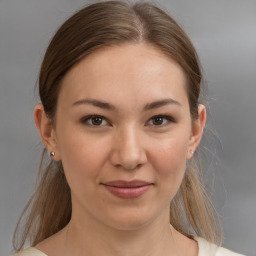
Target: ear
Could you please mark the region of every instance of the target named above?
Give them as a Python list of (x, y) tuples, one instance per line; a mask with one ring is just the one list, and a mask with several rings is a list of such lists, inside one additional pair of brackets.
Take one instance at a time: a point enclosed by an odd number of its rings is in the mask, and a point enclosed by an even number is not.
[(58, 161), (60, 160), (60, 156), (58, 150), (56, 133), (52, 123), (52, 120), (48, 118), (44, 110), (44, 108), (42, 104), (37, 104), (34, 109), (34, 117), (35, 123), (42, 141), (47, 149), (49, 156), (51, 151), (52, 152), (56, 153), (54, 154), (56, 155), (52, 156), (53, 160)]
[(199, 103), (198, 110), (198, 119), (192, 122), (192, 129), (188, 147), (187, 158), (188, 159), (190, 159), (193, 155), (194, 152), (198, 146), (201, 140), (203, 134), (203, 130), (206, 122), (206, 109), (204, 105), (200, 104)]

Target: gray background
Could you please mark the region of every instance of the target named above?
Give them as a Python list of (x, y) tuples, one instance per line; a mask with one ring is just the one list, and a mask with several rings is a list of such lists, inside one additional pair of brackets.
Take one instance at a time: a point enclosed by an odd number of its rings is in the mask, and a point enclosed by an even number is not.
[[(256, 108), (256, 0), (218, 0), (214, 1), (198, 0), (191, 1), (183, 0), (161, 0), (160, 5), (167, 8), (188, 33), (197, 48), (208, 83), (212, 118), (211, 123), (216, 130), (221, 144), (217, 143), (216, 159), (220, 157), (218, 164), (214, 160), (209, 170), (215, 173), (215, 189), (214, 200), (220, 213), (224, 226), (225, 241), (224, 246), (241, 253), (249, 255), (256, 255), (256, 175), (255, 171), (256, 161), (256, 116), (255, 112)], [(28, 198), (33, 191), (41, 147), (40, 140), (33, 122), (33, 107), (37, 101), (34, 95), (34, 86), (36, 82), (39, 68), (46, 46), (57, 27), (76, 10), (83, 6), (86, 1), (80, 0), (0, 0), (0, 176), (0, 255), (8, 255), (11, 251), (11, 238), (16, 221)]]

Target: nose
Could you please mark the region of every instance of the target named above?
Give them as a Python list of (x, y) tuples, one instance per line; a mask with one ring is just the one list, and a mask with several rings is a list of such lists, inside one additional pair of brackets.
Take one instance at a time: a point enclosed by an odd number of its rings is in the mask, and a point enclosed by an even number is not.
[(133, 170), (141, 166), (147, 162), (147, 158), (145, 149), (143, 145), (143, 137), (139, 133), (135, 127), (128, 127), (121, 129), (113, 136), (112, 148), (111, 153), (111, 163), (117, 167), (121, 167), (126, 170)]

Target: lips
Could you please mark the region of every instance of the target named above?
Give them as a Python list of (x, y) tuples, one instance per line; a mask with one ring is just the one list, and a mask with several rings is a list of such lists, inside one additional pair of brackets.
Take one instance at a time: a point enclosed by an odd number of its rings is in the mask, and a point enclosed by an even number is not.
[(138, 180), (128, 181), (116, 180), (118, 181), (113, 181), (102, 183), (100, 184), (102, 185), (113, 195), (120, 198), (125, 199), (134, 199), (140, 197), (148, 191), (148, 189), (154, 184), (149, 182)]
[(145, 181), (136, 180), (130, 181), (125, 181), (119, 180), (117, 181), (112, 181), (104, 183), (103, 184), (107, 186), (120, 187), (129, 188), (145, 186), (151, 184), (153, 184)]

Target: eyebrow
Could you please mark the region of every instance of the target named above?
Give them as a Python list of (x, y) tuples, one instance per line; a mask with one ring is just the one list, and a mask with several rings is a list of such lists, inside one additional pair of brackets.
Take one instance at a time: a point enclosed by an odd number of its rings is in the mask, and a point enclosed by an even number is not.
[(151, 103), (145, 105), (143, 108), (144, 111), (153, 109), (161, 107), (169, 104), (173, 104), (179, 106), (183, 106), (179, 102), (173, 99), (169, 98), (168, 99), (158, 100), (160, 101), (155, 101)]
[(72, 104), (72, 106), (74, 106), (86, 104), (91, 104), (91, 105), (104, 109), (111, 110), (113, 111), (118, 109), (113, 105), (109, 103), (104, 102), (99, 100), (93, 99), (81, 99), (83, 100), (79, 100)]
[[(104, 109), (113, 111), (117, 111), (118, 109), (113, 105), (109, 103), (94, 99), (81, 99), (83, 100), (79, 100), (72, 104), (72, 106), (74, 106), (86, 104), (90, 104), (97, 107)], [(173, 104), (179, 106), (183, 106), (179, 102), (173, 99), (169, 98), (165, 99), (152, 102), (147, 104), (143, 107), (143, 111), (146, 111), (161, 107), (166, 105)]]

